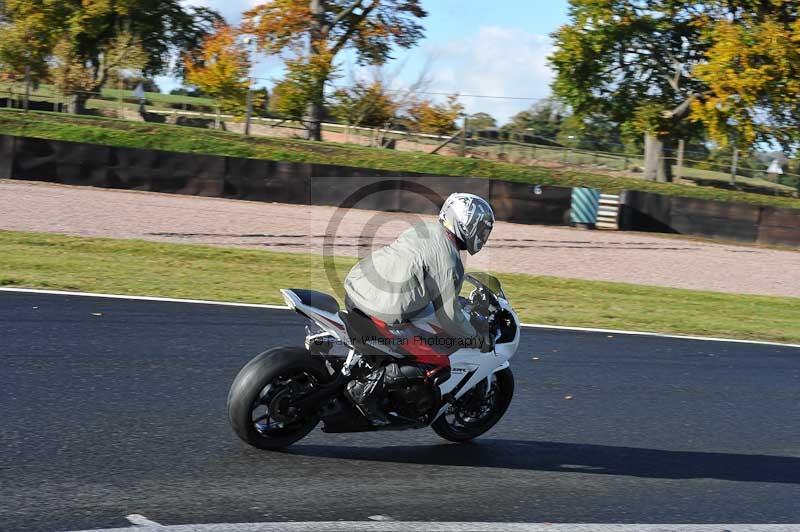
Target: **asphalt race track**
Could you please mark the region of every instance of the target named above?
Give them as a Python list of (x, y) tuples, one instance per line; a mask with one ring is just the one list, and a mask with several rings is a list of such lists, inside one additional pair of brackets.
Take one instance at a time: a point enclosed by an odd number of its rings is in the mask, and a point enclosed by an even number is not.
[(305, 320), (289, 311), (0, 292), (0, 531), (67, 530), (131, 526), (124, 516), (137, 513), (162, 524), (280, 521), (363, 521), (376, 514), (397, 520), (622, 523), (800, 523), (800, 348), (563, 331), (525, 330), (521, 350), (512, 362), (517, 382), (515, 399), (505, 420), (473, 445), (444, 444), (431, 430), (328, 436), (318, 430), (284, 454), (256, 451), (239, 442), (228, 427), (225, 408), (227, 388), (240, 367), (253, 355), (272, 346), (301, 342)]

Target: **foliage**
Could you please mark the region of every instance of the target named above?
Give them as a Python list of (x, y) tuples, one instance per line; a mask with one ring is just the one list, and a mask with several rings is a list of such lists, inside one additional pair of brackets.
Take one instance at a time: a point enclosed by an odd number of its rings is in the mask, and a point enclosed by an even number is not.
[(423, 37), (423, 30), (418, 20), (428, 16), (418, 0), (267, 0), (245, 13), (244, 30), (257, 36), (260, 47), (270, 54), (292, 52), (295, 57), (288, 66), (288, 74), (279, 92), (284, 95), (276, 108), (293, 117), (298, 117), (302, 102), (308, 105), (309, 138), (321, 140), (320, 122), (323, 108), (325, 86), (329, 79), (328, 75), (335, 71), (333, 61), (341, 51), (348, 48), (353, 50), (359, 64), (380, 65), (390, 58), (392, 47), (411, 48)]
[(777, 140), (788, 149), (800, 123), (800, 112), (796, 105), (800, 90), (800, 7), (794, 0), (716, 0), (705, 2), (693, 0), (570, 0), (570, 22), (553, 34), (557, 48), (550, 58), (556, 77), (553, 88), (557, 96), (570, 105), (577, 116), (602, 115), (628, 133), (645, 133), (664, 138), (696, 138), (706, 131), (720, 144), (726, 144), (732, 135), (737, 136), (744, 148), (761, 141)]
[(381, 81), (377, 80), (370, 82), (358, 81), (351, 87), (337, 89), (333, 94), (332, 104), (330, 110), (332, 115), (339, 120), (349, 125), (358, 126), (365, 126), (386, 127), (395, 117), (398, 110), (398, 103), (386, 89)]
[(251, 66), (247, 50), (243, 43), (237, 42), (237, 34), (229, 25), (217, 24), (215, 33), (206, 37), (203, 44), (202, 51), (198, 54), (186, 55), (185, 59), (186, 82), (199, 88), (204, 94), (213, 98), (219, 103), (222, 110), (227, 112), (242, 113), (245, 107), (245, 103), (250, 84), (249, 73)]
[(65, 2), (57, 0), (6, 0), (0, 3), (0, 66), (4, 79), (18, 80), (23, 78), (26, 67), (30, 68), (31, 79), (42, 80), (48, 78), (48, 68), (47, 61), (58, 39), (58, 34), (53, 29), (53, 25), (67, 17), (70, 10)]
[(512, 116), (509, 122), (503, 126), (504, 130), (520, 133), (530, 134), (551, 140), (555, 140), (559, 133), (563, 119), (564, 112), (562, 106), (553, 100), (547, 99), (532, 105), (528, 110), (522, 111)]
[(411, 105), (408, 111), (408, 116), (411, 126), (415, 131), (432, 134), (441, 135), (451, 134), (458, 129), (456, 121), (463, 111), (463, 105), (459, 103), (457, 95), (450, 95), (444, 103), (434, 103), (429, 100), (423, 100)]
[(392, 46), (410, 48), (423, 36), (422, 29), (417, 20), (427, 16), (419, 0), (366, 0), (362, 1), (342, 0), (268, 0), (246, 12), (245, 31), (257, 35), (261, 46), (270, 53), (279, 53), (285, 50), (295, 50), (303, 48), (308, 40), (312, 40), (312, 54), (324, 48), (334, 57), (345, 48), (353, 48), (361, 64), (380, 64), (389, 59)]
[(160, 89), (154, 79), (133, 75), (131, 76), (126, 76), (120, 80), (119, 88), (125, 90), (135, 90), (140, 83), (145, 91), (146, 92), (159, 93)]
[(287, 60), (285, 64), (286, 74), (273, 88), (273, 93), (270, 103), (270, 110), (285, 118), (302, 120), (310, 105), (322, 106), (324, 102), (324, 82), (336, 76), (331, 53), (322, 50), (318, 53), (311, 55), (301, 55), (293, 59)]
[(484, 112), (480, 112), (472, 114), (468, 118), (468, 127), (470, 131), (477, 131), (491, 129), (497, 127), (497, 120), (489, 114)]
[(707, 126), (712, 139), (724, 147), (735, 136), (739, 144), (749, 146), (759, 142), (777, 141), (787, 152), (799, 141), (797, 129), (800, 124), (800, 110), (796, 107), (800, 96), (800, 10), (796, 2), (772, 1), (773, 9), (762, 8), (742, 13), (729, 20), (719, 20), (704, 33), (711, 44), (706, 62), (694, 67), (693, 74), (709, 87), (704, 99), (695, 101), (692, 106), (693, 115)]
[[(104, 0), (7, 0), (0, 5), (0, 17), (3, 21), (0, 32), (0, 61), (4, 69), (18, 76), (24, 65), (29, 65), (39, 78), (49, 74), (49, 61), (54, 60), (56, 70), (53, 74), (61, 86), (73, 91), (97, 91), (107, 82), (110, 74), (127, 64), (141, 66), (142, 73), (148, 76), (165, 72), (175, 54), (197, 49), (214, 22), (219, 20), (219, 15), (209, 9), (184, 7), (179, 0), (128, 0), (124, 1)], [(182, 64), (178, 64), (178, 73), (182, 72)]]
[(623, 133), (618, 125), (608, 121), (604, 116), (592, 115), (581, 116), (569, 115), (564, 117), (559, 126), (557, 139), (560, 144), (574, 148), (586, 150), (619, 153), (625, 152), (636, 153), (641, 153), (641, 150), (636, 149), (636, 143), (624, 138)]
[(147, 56), (139, 39), (129, 32), (125, 31), (118, 34), (105, 45), (98, 54), (97, 61), (87, 62), (82, 59), (71, 42), (66, 39), (61, 39), (53, 49), (53, 65), (50, 70), (55, 86), (64, 94), (71, 94), (96, 91), (105, 84), (108, 79), (114, 78), (121, 79), (126, 72), (140, 73), (148, 61)]

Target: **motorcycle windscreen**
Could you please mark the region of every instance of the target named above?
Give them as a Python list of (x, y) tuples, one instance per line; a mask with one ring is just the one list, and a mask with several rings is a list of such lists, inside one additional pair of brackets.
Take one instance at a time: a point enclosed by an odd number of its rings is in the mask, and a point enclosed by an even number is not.
[(500, 298), (507, 299), (502, 288), (501, 282), (496, 277), (484, 272), (471, 272), (466, 274), (466, 280), (473, 282), (473, 284), (480, 285), (491, 291), (496, 296)]

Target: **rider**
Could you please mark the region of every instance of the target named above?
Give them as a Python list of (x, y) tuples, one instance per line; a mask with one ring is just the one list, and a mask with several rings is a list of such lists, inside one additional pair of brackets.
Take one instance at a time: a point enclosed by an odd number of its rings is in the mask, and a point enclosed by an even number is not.
[(464, 268), (459, 252), (466, 249), (472, 256), (484, 246), (494, 225), (495, 218), (491, 207), (487, 201), (476, 195), (465, 193), (454, 193), (447, 198), (439, 214), (438, 222), (423, 222), (407, 230), (393, 243), (374, 252), (354, 266), (345, 279), (346, 305), (349, 311), (356, 309), (393, 327), (407, 322), (432, 304), (437, 320), (444, 332), (486, 352), (493, 350), (494, 338), (490, 333), (479, 334), (469, 320), (458, 298), (464, 279)]
[[(493, 351), (495, 338), (489, 333), (478, 333), (469, 320), (458, 298), (465, 274), (459, 251), (465, 250), (472, 254), (477, 253), (487, 241), (495, 221), (494, 214), (488, 202), (479, 196), (465, 193), (454, 193), (447, 198), (440, 212), (438, 222), (423, 222), (407, 230), (393, 243), (374, 252), (354, 266), (345, 279), (346, 305), (348, 312), (360, 312), (381, 321), (386, 327), (401, 328), (431, 305), (442, 330), (452, 338), (464, 342), (464, 347), (478, 347), (483, 352)], [(410, 378), (424, 378), (424, 372), (417, 366), (393, 363), (373, 371), (363, 379), (352, 380), (348, 383), (346, 392), (374, 427), (391, 424), (379, 403), (383, 391)]]

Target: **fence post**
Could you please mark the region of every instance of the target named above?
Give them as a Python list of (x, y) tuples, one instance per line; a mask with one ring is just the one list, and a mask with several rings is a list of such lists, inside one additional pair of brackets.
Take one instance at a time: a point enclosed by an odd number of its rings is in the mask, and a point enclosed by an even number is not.
[(738, 147), (734, 144), (733, 151), (733, 155), (731, 169), (731, 181), (730, 179), (731, 184), (735, 184), (736, 180), (738, 161)]
[(684, 160), (685, 143), (685, 139), (679, 139), (678, 146), (677, 161), (675, 175), (676, 179), (681, 179)]
[(30, 66), (26, 64), (25, 69), (25, 89), (24, 110), (26, 113), (29, 109), (29, 105), (31, 84), (30, 73)]
[(465, 158), (466, 152), (466, 141), (468, 126), (468, 117), (466, 114), (463, 119), (463, 127), (461, 136), (460, 141), (460, 156)]

